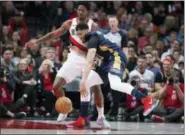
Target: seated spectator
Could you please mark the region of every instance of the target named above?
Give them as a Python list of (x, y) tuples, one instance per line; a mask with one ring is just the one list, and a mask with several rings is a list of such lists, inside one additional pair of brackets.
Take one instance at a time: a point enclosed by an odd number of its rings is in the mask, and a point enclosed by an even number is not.
[(29, 72), (28, 69), (28, 64), (26, 59), (21, 59), (19, 62), (17, 71), (15, 72), (15, 76), (14, 78), (16, 82), (15, 99), (20, 99), (20, 98), (24, 101), (26, 106), (29, 106), (31, 115), (37, 115), (36, 108), (36, 90), (35, 85), (36, 87), (36, 82), (33, 75), (33, 72)]
[(12, 59), (13, 55), (13, 48), (8, 47), (4, 47), (2, 52), (2, 56), (3, 56), (1, 59), (1, 64), (4, 68), (5, 67), (9, 69), (9, 71), (14, 72), (15, 68), (15, 64), (14, 64)]
[(161, 61), (160, 57), (159, 56), (159, 51), (158, 50), (154, 50), (151, 52), (153, 56), (153, 61)]
[(136, 29), (132, 28), (128, 30), (128, 41), (132, 41), (133, 42), (135, 46), (134, 45), (134, 50), (137, 51), (138, 39), (138, 31)]
[(53, 93), (53, 83), (56, 75), (56, 71), (53, 71), (54, 64), (52, 64), (54, 63), (50, 60), (47, 59), (43, 61), (39, 69), (39, 71), (36, 78), (37, 78), (38, 85), (40, 93), (40, 103), (42, 111), (43, 111), (47, 112), (44, 114), (47, 116), (51, 116), (53, 110), (55, 105), (56, 99), (56, 98)]
[(1, 67), (0, 68), (0, 117), (3, 117), (8, 116), (12, 118), (22, 118), (26, 116), (26, 113), (22, 112), (19, 112), (20, 107), (23, 105), (23, 101), (22, 103), (20, 100), (15, 102), (14, 104), (12, 95), (15, 88), (15, 83), (9, 72), (7, 72), (5, 68)]
[(153, 64), (154, 64), (153, 61), (153, 55), (150, 53), (146, 53), (145, 55), (146, 59), (147, 69), (153, 72), (155, 77), (158, 73), (159, 71), (160, 73), (160, 68), (155, 67)]
[[(149, 92), (153, 91), (154, 85), (154, 74), (150, 70), (146, 69), (146, 58), (143, 56), (139, 56), (137, 61), (137, 65), (136, 69), (135, 69), (129, 73), (129, 80), (128, 82), (135, 87), (140, 90), (143, 94), (147, 95)], [(136, 118), (140, 118), (144, 120), (143, 117), (142, 113), (141, 113), (143, 109), (143, 105), (138, 101), (137, 100), (136, 98), (129, 95), (127, 95), (126, 100), (126, 105), (127, 113), (131, 113), (130, 114), (126, 114), (125, 112), (126, 119), (130, 119), (134, 120)]]
[(23, 17), (21, 16), (19, 15), (21, 14), (17, 14), (16, 16), (10, 19), (8, 23), (10, 28), (10, 32), (13, 33), (13, 31), (18, 31), (20, 36), (21, 42), (23, 45), (28, 41), (28, 29), (25, 21)]
[(34, 72), (34, 69), (36, 69), (35, 66), (35, 61), (29, 53), (26, 58), (26, 59), (28, 66), (28, 72)]
[(138, 42), (138, 46), (136, 47), (138, 47), (138, 51), (139, 53), (142, 52), (145, 46), (149, 45), (149, 37), (151, 36), (152, 30), (152, 29), (148, 27), (145, 29), (144, 36), (140, 37)]
[(42, 46), (40, 49), (40, 57), (37, 57), (35, 60), (35, 68), (38, 69), (43, 61), (46, 57), (46, 52), (47, 54), (48, 47)]
[[(173, 68), (173, 62), (171, 58), (169, 57), (168, 57), (163, 60), (163, 68), (162, 72), (157, 75), (155, 81), (155, 88), (156, 92), (150, 94), (156, 98), (161, 100), (162, 102), (162, 104), (157, 106), (157, 108), (153, 110), (153, 114), (152, 119), (154, 121), (158, 120), (162, 121), (166, 121), (170, 122), (178, 120), (183, 116), (184, 112), (183, 103), (184, 105), (184, 82), (182, 76), (182, 75), (178, 70)], [(155, 116), (158, 115), (162, 117)]]
[(174, 51), (172, 57), (173, 55), (174, 61), (174, 68), (179, 69), (179, 62), (184, 61), (184, 57), (180, 54), (180, 51), (176, 51), (178, 50)]
[(149, 44), (153, 47), (151, 48), (156, 49), (156, 45), (158, 40), (158, 38), (157, 34), (152, 34), (149, 39), (149, 43), (150, 42)]
[(11, 42), (11, 34), (9, 32), (9, 27), (5, 25), (2, 27), (2, 36), (1, 34), (2, 38), (2, 42), (3, 44), (7, 44)]
[(149, 53), (151, 53), (153, 49), (151, 45), (148, 45), (144, 47), (143, 52), (144, 54)]
[(164, 51), (164, 44), (163, 40), (159, 39), (156, 44), (156, 49), (159, 53), (159, 57), (161, 57), (161, 56)]
[(172, 42), (171, 47), (166, 51), (168, 52), (164, 52), (161, 57), (161, 61), (163, 61), (165, 58), (166, 57), (173, 54), (173, 53), (176, 49), (178, 51), (180, 49), (180, 45), (178, 41), (176, 40)]
[(69, 53), (69, 49), (68, 48), (64, 48), (62, 51), (61, 55), (59, 61), (60, 59), (61, 64), (63, 65), (67, 59), (68, 53)]
[(178, 65), (179, 69), (179, 71), (180, 69), (183, 75), (184, 78), (184, 61), (180, 61)]
[(178, 41), (181, 43), (185, 42), (184, 41), (184, 24), (182, 24), (180, 28), (179, 32), (177, 36)]
[(57, 71), (61, 68), (62, 64), (57, 62), (56, 59), (56, 49), (53, 47), (49, 47), (46, 53), (46, 59), (47, 59), (51, 60), (54, 64), (54, 69)]
[(165, 37), (164, 39), (165, 47), (166, 48), (168, 49), (169, 48), (172, 43), (173, 45), (173, 42), (177, 40), (177, 33), (175, 31), (171, 31), (173, 32), (170, 32), (170, 35)]
[(137, 56), (133, 46), (128, 46), (128, 53), (127, 60), (128, 58), (127, 68), (129, 72), (135, 69), (135, 68), (137, 64)]

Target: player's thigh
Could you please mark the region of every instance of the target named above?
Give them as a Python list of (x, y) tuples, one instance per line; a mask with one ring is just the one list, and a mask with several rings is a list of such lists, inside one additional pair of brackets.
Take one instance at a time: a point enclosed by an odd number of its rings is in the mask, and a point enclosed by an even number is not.
[(72, 61), (72, 59), (68, 59), (63, 65), (61, 69), (58, 71), (57, 76), (58, 77), (64, 78), (66, 82), (66, 83), (70, 83), (75, 77), (81, 73), (84, 66), (84, 62), (82, 61), (78, 61), (78, 58), (75, 62), (75, 57)]
[(62, 77), (56, 76), (55, 81), (54, 79), (53, 87), (54, 89), (58, 89), (66, 84), (66, 80)]
[(96, 85), (100, 85), (103, 84), (103, 81), (98, 73), (93, 70), (91, 70), (87, 79), (86, 84), (87, 82), (87, 87), (89, 87), (89, 88)]

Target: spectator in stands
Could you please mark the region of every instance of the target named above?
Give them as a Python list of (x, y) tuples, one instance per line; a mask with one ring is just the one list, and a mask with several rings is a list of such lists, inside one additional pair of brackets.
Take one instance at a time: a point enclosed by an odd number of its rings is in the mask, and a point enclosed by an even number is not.
[(156, 78), (155, 79), (155, 88), (156, 92), (152, 93), (152, 97), (153, 96), (158, 99), (162, 100), (162, 106), (159, 105), (156, 109), (154, 109), (153, 113), (158, 115), (161, 116), (163, 117), (161, 118), (154, 115), (152, 117), (153, 121), (159, 120), (162, 121), (172, 121), (180, 119), (183, 115), (184, 113), (184, 109), (182, 108), (184, 103), (184, 83), (183, 79), (182, 74), (179, 70), (173, 68), (173, 62), (171, 58), (170, 57), (166, 57), (163, 61), (163, 68), (161, 73), (157, 74)]
[(13, 33), (14, 31), (18, 31), (19, 35), (20, 35), (21, 43), (22, 44), (24, 45), (28, 40), (28, 29), (25, 21), (23, 17), (18, 14), (14, 17), (12, 18), (8, 21), (8, 24), (10, 28), (10, 32)]
[[(32, 47), (28, 49), (28, 50), (34, 59), (37, 59), (35, 58), (40, 57), (39, 48), (39, 46), (32, 46)], [(34, 40), (33, 38), (32, 40)]]
[[(163, 61), (165, 57), (170, 56), (172, 56), (173, 52), (177, 50), (178, 52), (180, 48), (180, 45), (178, 41), (176, 40), (171, 44), (171, 48), (169, 49), (168, 50), (168, 51), (163, 53), (161, 57), (162, 62)], [(179, 58), (182, 59), (184, 58)]]
[(46, 52), (47, 54), (48, 47), (44, 46), (43, 45), (40, 49), (40, 57), (37, 57), (35, 60), (35, 65), (36, 63), (35, 68), (38, 69), (43, 61), (46, 57)]
[(0, 68), (0, 117), (3, 117), (8, 116), (12, 118), (22, 118), (26, 116), (26, 113), (22, 112), (19, 112), (20, 107), (23, 105), (23, 102), (19, 101), (15, 102), (14, 104), (12, 95), (15, 88), (15, 83), (13, 79), (10, 75), (6, 70), (5, 68), (1, 67)]
[(6, 25), (5, 24), (2, 28), (2, 42), (3, 44), (7, 44), (11, 42), (11, 34), (9, 32), (9, 27)]
[(149, 39), (150, 44), (154, 50), (155, 48), (156, 50), (156, 46), (158, 39), (158, 38), (156, 34), (152, 34)]
[(52, 61), (47, 59), (43, 61), (39, 69), (39, 71), (37, 75), (36, 79), (38, 83), (37, 85), (39, 86), (40, 96), (40, 100), (39, 98), (40, 102), (42, 111), (43, 111), (47, 112), (44, 114), (47, 116), (51, 116), (52, 114), (52, 112), (54, 108), (56, 100), (56, 98), (53, 93), (53, 85), (54, 79), (56, 75), (56, 71), (53, 70), (54, 66)]
[(21, 50), (20, 54), (20, 58), (26, 58), (29, 53), (28, 49), (25, 47), (24, 46)]
[(137, 64), (137, 56), (133, 46), (128, 46), (128, 53), (127, 60), (128, 58), (127, 68), (129, 72), (130, 72), (135, 69), (135, 68)]
[[(143, 94), (147, 95), (149, 92), (153, 91), (154, 85), (154, 76), (153, 72), (147, 69), (146, 68), (146, 58), (143, 56), (138, 56), (137, 65), (136, 69), (135, 69), (129, 73), (129, 80), (128, 82), (135, 87), (140, 90)], [(126, 105), (127, 113), (131, 112), (129, 113), (131, 114), (126, 114), (124, 115), (128, 118), (126, 119), (133, 119), (138, 118), (139, 115), (141, 119), (143, 116), (141, 112), (142, 112), (143, 106), (141, 106), (141, 104), (136, 98), (129, 95), (127, 95), (126, 100)]]
[(165, 48), (169, 49), (167, 48), (169, 48), (172, 43), (173, 45), (173, 42), (177, 40), (177, 33), (175, 31), (171, 31), (173, 32), (170, 32), (170, 35), (165, 37), (164, 40), (165, 44)]
[(151, 53), (153, 49), (151, 45), (146, 45), (148, 46), (145, 46), (142, 52), (145, 54), (147, 53)]
[(184, 57), (180, 54), (180, 52), (176, 50), (175, 52), (174, 50), (172, 57), (173, 55), (174, 61), (174, 68), (179, 69), (179, 62), (184, 61)]
[(57, 71), (61, 68), (62, 64), (57, 62), (56, 59), (56, 49), (52, 47), (49, 47), (46, 53), (46, 59), (47, 59), (51, 60), (54, 64), (54, 69)]
[(179, 32), (177, 36), (178, 41), (181, 43), (185, 42), (184, 41), (184, 24), (182, 24), (179, 30)]
[(64, 64), (67, 59), (68, 53), (69, 53), (69, 49), (68, 48), (64, 48), (62, 51), (60, 58), (60, 61), (62, 65)]
[(154, 7), (154, 13), (153, 20), (154, 24), (158, 26), (164, 23), (165, 18), (166, 14), (165, 7), (164, 3), (160, 3), (155, 6), (157, 7)]
[(154, 74), (155, 77), (160, 71), (160, 68), (155, 67), (153, 64), (154, 64), (153, 61), (153, 55), (150, 53), (146, 53), (145, 55), (146, 59), (147, 69), (153, 72)]
[(128, 41), (132, 41), (134, 44), (134, 50), (137, 51), (138, 39), (138, 31), (136, 29), (132, 28), (128, 30), (128, 35), (127, 33), (128, 37)]
[(14, 33), (13, 31), (12, 38), (12, 44), (11, 42), (13, 49), (13, 61), (15, 64), (16, 66), (20, 58), (20, 53), (22, 49), (21, 40), (20, 42), (20, 37), (17, 31), (15, 31)]
[(36, 90), (35, 85), (36, 87), (36, 82), (34, 78), (33, 73), (28, 71), (28, 66), (27, 59), (23, 58), (25, 59), (21, 59), (19, 62), (17, 71), (15, 72), (15, 76), (14, 78), (16, 82), (15, 99), (20, 99), (20, 98), (24, 101), (26, 106), (29, 106), (31, 110), (30, 111), (31, 115), (36, 115)]
[(160, 59), (158, 50), (153, 50), (152, 53), (153, 57), (153, 61), (158, 60), (156, 61), (161, 61), (161, 59)]
[(2, 17), (3, 25), (7, 25), (8, 24), (8, 20), (15, 16), (15, 14), (18, 14), (19, 12), (15, 7), (12, 1), (7, 1), (3, 3)]
[(34, 71), (35, 67), (35, 61), (29, 53), (26, 58), (26, 59), (28, 66), (28, 72), (36, 72)]
[(152, 29), (148, 27), (143, 31), (145, 31), (144, 34), (144, 36), (140, 37), (138, 41), (138, 47), (137, 45), (138, 49), (138, 51), (140, 54), (143, 50), (145, 46), (149, 45), (149, 37), (151, 36), (152, 30)]
[(1, 59), (1, 64), (2, 66), (8, 68), (12, 73), (15, 69), (15, 65), (12, 60), (13, 54), (13, 48), (8, 47), (4, 47), (2, 53), (3, 57)]
[(139, 87), (148, 91), (149, 92), (151, 92), (153, 90), (154, 84), (154, 76), (153, 72), (145, 68), (147, 67), (146, 62), (146, 57), (144, 56), (138, 56), (137, 62), (137, 66), (136, 69), (135, 69), (129, 73), (129, 78), (132, 78), (134, 76), (138, 76), (140, 80), (139, 81)]
[(159, 39), (156, 44), (156, 49), (159, 53), (159, 57), (161, 57), (161, 56), (164, 51), (164, 44), (163, 40)]
[(146, 13), (145, 15), (144, 13), (143, 19), (146, 20), (147, 24), (147, 28), (148, 26), (151, 30), (152, 29), (153, 34), (154, 33), (157, 33), (158, 31), (158, 27), (154, 24), (153, 24), (152, 20), (153, 18), (151, 14), (150, 13)]
[(97, 18), (98, 16), (97, 20), (96, 24), (97, 23), (99, 28), (102, 29), (107, 29), (108, 27), (108, 20), (106, 15), (103, 9), (104, 8), (100, 8), (99, 10), (98, 8), (97, 14)]

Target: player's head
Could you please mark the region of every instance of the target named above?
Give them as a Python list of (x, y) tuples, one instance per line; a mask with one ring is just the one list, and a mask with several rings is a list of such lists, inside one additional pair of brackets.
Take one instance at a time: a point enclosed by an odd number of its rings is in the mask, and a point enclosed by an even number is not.
[(82, 24), (78, 24), (76, 27), (76, 30), (77, 34), (82, 41), (83, 42), (85, 42), (85, 37), (89, 30), (88, 25), (84, 23), (80, 23)]
[(87, 18), (88, 17), (88, 13), (90, 6), (88, 2), (78, 2), (77, 10), (78, 18), (81, 20), (83, 20)]

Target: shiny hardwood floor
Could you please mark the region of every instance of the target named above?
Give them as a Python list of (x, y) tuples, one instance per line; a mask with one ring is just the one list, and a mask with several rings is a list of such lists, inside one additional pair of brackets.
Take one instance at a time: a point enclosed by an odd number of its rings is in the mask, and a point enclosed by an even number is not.
[(111, 126), (111, 129), (102, 129), (95, 123), (97, 122), (92, 122), (91, 128), (87, 129), (68, 128), (64, 125), (69, 122), (69, 121), (62, 123), (63, 124), (55, 122), (57, 121), (45, 120), (0, 120), (1, 134), (184, 134), (184, 124), (177, 124), (157, 123), (152, 123), (122, 122), (110, 122)]

